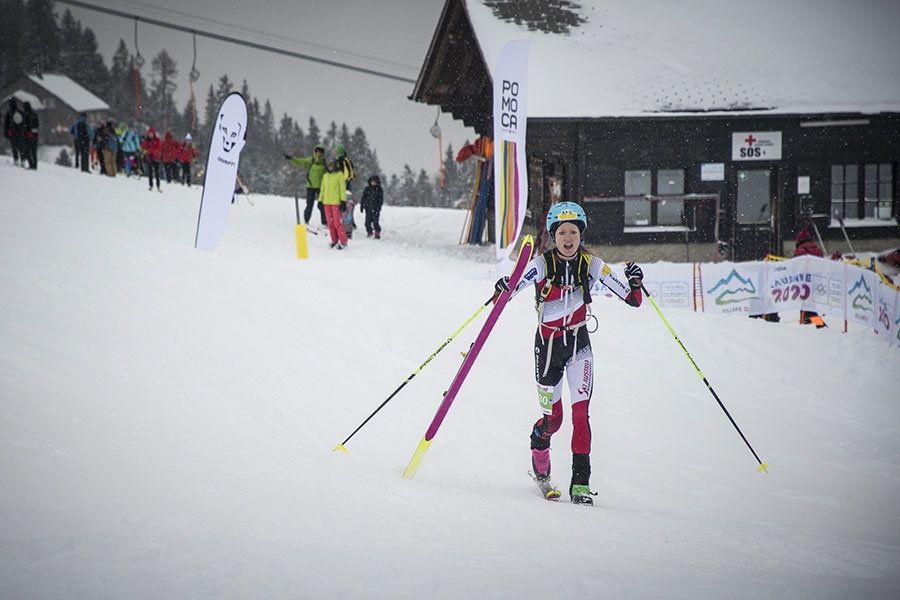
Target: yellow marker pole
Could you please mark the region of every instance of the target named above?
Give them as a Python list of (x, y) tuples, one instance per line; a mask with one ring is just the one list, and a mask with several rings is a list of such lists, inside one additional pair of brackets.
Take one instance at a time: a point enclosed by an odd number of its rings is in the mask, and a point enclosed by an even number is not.
[(307, 234), (306, 225), (302, 224), (295, 225), (295, 231), (297, 255), (297, 259), (308, 259)]

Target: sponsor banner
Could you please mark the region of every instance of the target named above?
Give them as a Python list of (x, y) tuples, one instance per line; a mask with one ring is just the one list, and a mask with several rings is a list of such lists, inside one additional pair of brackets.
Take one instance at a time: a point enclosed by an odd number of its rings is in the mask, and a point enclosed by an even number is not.
[(777, 312), (781, 310), (801, 310), (814, 311), (822, 315), (832, 314), (843, 317), (843, 303), (842, 294), (845, 268), (842, 263), (811, 256), (804, 256), (796, 259), (766, 263), (766, 312)]
[(876, 324), (876, 309), (875, 292), (876, 286), (880, 285), (879, 279), (876, 273), (856, 267), (848, 266), (845, 282), (844, 305), (846, 320), (874, 328)]
[(893, 341), (893, 325), (896, 309), (897, 291), (883, 285), (877, 285), (875, 288), (875, 331), (880, 335), (885, 336)]
[(235, 188), (240, 154), (245, 144), (248, 118), (246, 104), (242, 95), (235, 92), (226, 97), (219, 110), (217, 120), (211, 137), (195, 240), (195, 248), (213, 252), (224, 233)]
[[(672, 263), (652, 265), (653, 278), (645, 279), (645, 286), (647, 290), (654, 298), (656, 303), (661, 307), (697, 310), (702, 312), (701, 300), (694, 295), (694, 287), (692, 283), (694, 269), (692, 263)], [(602, 285), (597, 282), (596, 286)]]
[(737, 263), (726, 262), (702, 266), (702, 292), (704, 312), (715, 314), (757, 315), (766, 312), (765, 281), (766, 263)]
[(892, 346), (900, 349), (900, 292), (894, 290), (894, 308), (893, 317), (891, 323), (890, 341)]
[[(644, 267), (644, 285), (660, 307), (679, 308), (714, 314), (748, 316), (806, 310), (868, 327), (889, 341), (891, 346), (900, 348), (900, 291), (882, 283), (877, 273), (851, 264), (810, 256), (805, 256), (783, 261), (732, 263), (659, 263)], [(605, 293), (604, 289), (595, 286), (594, 295)]]
[(509, 259), (510, 252), (514, 247), (521, 229), (527, 207), (528, 184), (525, 145), (526, 140), (528, 55), (530, 40), (514, 40), (503, 47), (498, 57), (494, 74), (493, 99), (495, 151), (494, 159), (495, 223), (496, 255), (498, 261)]

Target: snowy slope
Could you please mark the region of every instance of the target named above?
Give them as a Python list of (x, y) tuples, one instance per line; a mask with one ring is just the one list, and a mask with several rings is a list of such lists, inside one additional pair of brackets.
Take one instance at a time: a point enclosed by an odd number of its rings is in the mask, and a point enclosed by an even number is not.
[[(356, 236), (342, 253), (311, 236), (309, 261), (294, 258), (294, 201), (283, 197), (259, 197), (234, 204), (224, 241), (212, 255), (192, 248), (201, 189), (163, 184), (163, 194), (147, 191), (143, 182), (85, 174), (44, 163), (37, 172), (14, 168), (8, 156), (0, 159), (0, 479), (0, 598), (645, 598), (896, 598), (900, 592), (900, 418), (898, 354), (870, 331), (814, 328), (667, 310), (667, 317), (771, 472), (758, 474), (754, 459), (649, 304), (637, 310), (601, 297), (594, 304), (602, 329), (593, 335), (597, 369), (592, 413), (595, 508), (545, 502), (527, 478), (529, 427), (539, 415), (531, 369), (534, 316), (530, 299), (519, 297), (508, 306), (413, 481), (400, 477), (483, 318), (477, 319), (347, 444), (349, 454), (331, 451), (491, 295), (491, 249), (458, 246), (464, 212), (386, 207), (383, 241)], [(554, 474), (567, 485), (568, 423), (553, 443)]]

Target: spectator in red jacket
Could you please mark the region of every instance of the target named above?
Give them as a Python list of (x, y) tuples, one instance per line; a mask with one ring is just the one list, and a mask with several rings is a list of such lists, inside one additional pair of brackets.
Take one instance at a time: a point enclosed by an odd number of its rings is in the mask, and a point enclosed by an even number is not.
[(156, 180), (156, 189), (161, 192), (160, 185), (160, 162), (162, 155), (161, 141), (157, 135), (155, 129), (150, 128), (145, 139), (141, 144), (141, 150), (145, 156), (150, 189), (152, 192), (154, 175)]
[[(796, 247), (792, 257), (808, 255), (820, 257), (824, 257), (823, 251), (811, 236), (807, 228), (803, 228), (798, 234), (796, 240)], [(812, 311), (800, 311), (800, 324), (815, 324), (817, 328), (822, 328), (827, 326), (821, 316)]]
[(167, 182), (171, 182), (177, 180), (177, 166), (178, 156), (181, 148), (181, 144), (173, 138), (171, 132), (167, 131), (162, 142), (162, 159), (165, 178)]
[(181, 146), (178, 156), (178, 160), (181, 166), (181, 181), (182, 185), (191, 186), (191, 163), (197, 159), (197, 154), (196, 147), (192, 140), (192, 136), (189, 132), (185, 137), (185, 141)]

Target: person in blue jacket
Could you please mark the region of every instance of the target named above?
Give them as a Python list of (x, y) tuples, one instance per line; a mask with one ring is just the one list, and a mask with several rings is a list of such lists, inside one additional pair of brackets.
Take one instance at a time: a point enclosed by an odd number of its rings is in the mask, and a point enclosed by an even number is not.
[(124, 157), (124, 163), (126, 175), (129, 178), (134, 170), (140, 178), (140, 171), (138, 167), (137, 159), (142, 141), (140, 136), (133, 126), (129, 126), (122, 134), (119, 139)]

